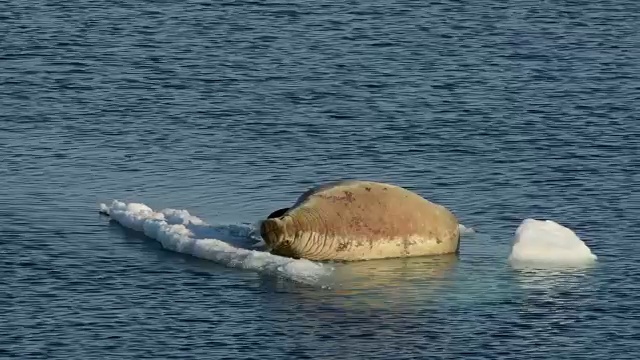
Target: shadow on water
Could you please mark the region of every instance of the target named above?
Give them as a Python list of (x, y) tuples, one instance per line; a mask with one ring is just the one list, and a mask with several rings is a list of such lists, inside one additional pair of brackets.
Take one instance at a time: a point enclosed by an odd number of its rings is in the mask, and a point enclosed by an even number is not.
[[(200, 239), (217, 239), (237, 248), (261, 250), (257, 244), (261, 243), (261, 239), (258, 234), (257, 229), (254, 224), (245, 223), (241, 224), (227, 224), (213, 225), (204, 223), (200, 224), (191, 222), (185, 223), (181, 217), (173, 215), (166, 215), (165, 220), (167, 224), (174, 225), (178, 224), (183, 225), (187, 230), (191, 232), (193, 238)], [(128, 231), (136, 231), (120, 224), (114, 219), (103, 212), (99, 212), (100, 216), (108, 219), (109, 223), (117, 224)], [(140, 230), (138, 233), (144, 234)]]
[(199, 239), (203, 239), (207, 238), (216, 239), (224, 242), (237, 248), (253, 250), (264, 250), (263, 248), (255, 245), (261, 241), (257, 236), (254, 228), (250, 225), (242, 225), (228, 224), (222, 225), (196, 224), (190, 223), (184, 226), (193, 233), (192, 237)]
[(136, 247), (136, 251), (140, 251), (142, 256), (151, 256), (157, 260), (169, 262), (167, 266), (178, 264), (182, 266), (187, 265), (189, 268), (183, 269), (197, 275), (210, 275), (224, 271), (230, 271), (232, 270), (223, 265), (209, 260), (203, 259), (190, 255), (165, 249), (156, 239), (149, 237), (143, 233), (123, 226), (116, 221), (105, 215), (100, 215), (108, 221), (108, 227), (109, 231), (121, 237), (127, 245), (132, 245)]

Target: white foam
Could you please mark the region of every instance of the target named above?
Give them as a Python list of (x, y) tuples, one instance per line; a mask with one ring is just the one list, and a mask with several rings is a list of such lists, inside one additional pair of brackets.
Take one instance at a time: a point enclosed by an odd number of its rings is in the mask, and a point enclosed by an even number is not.
[(475, 233), (475, 229), (471, 227), (466, 227), (465, 225), (461, 224), (459, 224), (458, 227), (459, 227), (459, 231), (462, 236), (467, 235), (473, 234)]
[(305, 259), (295, 259), (273, 255), (264, 251), (254, 250), (261, 245), (261, 239), (255, 238), (255, 228), (248, 226), (233, 225), (215, 226), (209, 225), (197, 217), (192, 215), (186, 210), (166, 209), (156, 212), (144, 204), (136, 203), (126, 203), (114, 200), (111, 205), (100, 204), (100, 211), (108, 215), (123, 226), (143, 233), (147, 236), (160, 242), (164, 248), (174, 251), (213, 261), (230, 267), (239, 268), (278, 275), (292, 280), (311, 284), (316, 282), (322, 277), (331, 273), (334, 269), (329, 265), (310, 261)]
[(578, 266), (593, 263), (597, 258), (583, 241), (570, 229), (550, 220), (525, 219), (516, 230), (512, 249), (509, 259), (512, 265), (535, 265), (552, 266), (557, 265)]

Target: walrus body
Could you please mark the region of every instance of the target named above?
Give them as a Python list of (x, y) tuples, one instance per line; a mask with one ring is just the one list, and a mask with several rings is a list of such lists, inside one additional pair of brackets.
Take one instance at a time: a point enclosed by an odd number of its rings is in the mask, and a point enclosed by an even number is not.
[(340, 181), (313, 188), (303, 194), (291, 208), (276, 210), (260, 225), (261, 235), (273, 254), (290, 257), (321, 261), (326, 260), (347, 261), (446, 254), (458, 252), (460, 235), (456, 217), (443, 206), (435, 204), (408, 190), (394, 185), (367, 181)]

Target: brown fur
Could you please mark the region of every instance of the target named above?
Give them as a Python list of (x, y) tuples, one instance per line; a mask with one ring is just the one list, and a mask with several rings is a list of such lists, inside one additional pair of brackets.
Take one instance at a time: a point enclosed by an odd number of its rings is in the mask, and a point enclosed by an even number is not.
[(410, 191), (394, 185), (367, 181), (343, 181), (326, 184), (309, 190), (303, 194), (291, 208), (279, 217), (265, 220), (261, 226), (262, 237), (272, 249), (272, 253), (285, 256), (315, 260), (359, 260), (394, 257), (403, 257), (454, 253), (458, 251), (459, 237), (458, 221), (452, 213), (441, 205), (435, 204)]

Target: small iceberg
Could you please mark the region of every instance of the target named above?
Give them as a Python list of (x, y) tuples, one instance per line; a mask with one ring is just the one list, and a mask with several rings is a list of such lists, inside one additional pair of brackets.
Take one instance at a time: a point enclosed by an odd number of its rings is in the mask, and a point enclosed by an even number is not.
[(100, 204), (100, 211), (124, 227), (143, 233), (148, 237), (157, 240), (165, 249), (208, 260), (234, 268), (251, 270), (256, 272), (270, 274), (283, 277), (291, 280), (314, 285), (321, 278), (333, 272), (333, 267), (303, 259), (295, 259), (277, 256), (265, 251), (258, 250), (260, 243), (254, 236), (254, 228), (234, 225), (209, 225), (199, 218), (190, 214), (187, 210), (167, 209), (156, 211), (142, 203), (126, 203), (115, 200), (109, 205)]
[(587, 245), (570, 229), (550, 220), (538, 220), (529, 218), (524, 220), (516, 230), (511, 253), (508, 260), (513, 265), (554, 266), (580, 266), (590, 264), (597, 260), (597, 256), (593, 254)]

